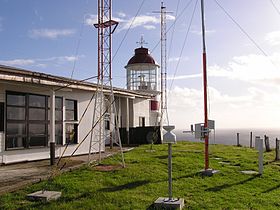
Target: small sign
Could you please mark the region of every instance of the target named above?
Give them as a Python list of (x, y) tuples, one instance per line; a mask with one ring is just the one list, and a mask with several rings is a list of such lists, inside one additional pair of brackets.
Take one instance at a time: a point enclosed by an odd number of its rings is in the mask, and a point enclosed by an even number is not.
[(203, 124), (195, 124), (195, 137), (196, 139), (200, 139), (204, 138), (204, 126), (201, 125)]
[(215, 129), (215, 121), (213, 120), (208, 120), (208, 129)]

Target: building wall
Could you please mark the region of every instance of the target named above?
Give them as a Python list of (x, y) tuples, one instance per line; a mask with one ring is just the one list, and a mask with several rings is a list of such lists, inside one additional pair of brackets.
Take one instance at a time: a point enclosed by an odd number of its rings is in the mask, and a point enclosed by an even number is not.
[(150, 112), (150, 101), (148, 100), (144, 100), (139, 98), (135, 98), (133, 101), (133, 106), (134, 110), (133, 117), (133, 123), (134, 127), (139, 127), (139, 118), (141, 117), (145, 117), (145, 126), (150, 126), (150, 118), (149, 120)]
[[(0, 132), (0, 163), (8, 163), (24, 161), (29, 161), (49, 158), (49, 147), (39, 148), (25, 149), (21, 149), (5, 151), (5, 134)], [(88, 135), (92, 124), (93, 108), (93, 101), (88, 109), (88, 110), (83, 119), (78, 127), (78, 143), (82, 141), (84, 138), (86, 139), (75, 153), (76, 155), (83, 154), (88, 154), (89, 150), (90, 135)], [(10, 83), (0, 83), (0, 102), (5, 101), (5, 91), (11, 91), (29, 93), (45, 95), (50, 95), (50, 91), (49, 87), (45, 87), (37, 85), (20, 84)], [(61, 96), (64, 100), (67, 99), (77, 100), (77, 104), (78, 120), (80, 119), (84, 111), (85, 110), (92, 95), (92, 92), (79, 90), (75, 90), (67, 89), (67, 91), (61, 91), (56, 92), (56, 96)], [(77, 148), (77, 144), (72, 144), (74, 145), (69, 145), (65, 153), (65, 157), (69, 155)], [(66, 146), (56, 146), (56, 155), (57, 157), (61, 155), (65, 147)], [(65, 144), (65, 123), (64, 121), (63, 132), (63, 141)], [(94, 151), (98, 152), (99, 148), (99, 144), (95, 144), (93, 150)], [(105, 143), (104, 141), (100, 150), (104, 151), (105, 147)], [(63, 111), (65, 120), (65, 102)]]

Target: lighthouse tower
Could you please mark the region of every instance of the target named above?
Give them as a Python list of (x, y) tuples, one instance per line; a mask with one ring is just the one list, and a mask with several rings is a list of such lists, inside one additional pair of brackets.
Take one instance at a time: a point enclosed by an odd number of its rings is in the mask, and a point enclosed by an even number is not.
[(141, 47), (135, 49), (135, 53), (133, 57), (129, 60), (125, 68), (127, 72), (127, 89), (142, 92), (150, 93), (156, 96), (150, 101), (150, 126), (158, 126), (160, 122), (159, 97), (160, 99), (159, 84), (159, 66), (150, 54), (148, 48), (143, 48), (144, 41), (142, 36), (140, 41)]

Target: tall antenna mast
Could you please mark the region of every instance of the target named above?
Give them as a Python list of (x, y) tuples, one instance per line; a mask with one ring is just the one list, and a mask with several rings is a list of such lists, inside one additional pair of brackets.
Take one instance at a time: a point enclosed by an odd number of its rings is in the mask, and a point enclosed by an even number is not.
[[(105, 120), (110, 121), (110, 127), (110, 132), (112, 135), (111, 146), (115, 143), (119, 145), (121, 150), (122, 162), (124, 167), (124, 161), (119, 131), (119, 127), (116, 109), (112, 83), (112, 35), (118, 25), (117, 21), (112, 20), (112, 0), (98, 0), (98, 23), (93, 26), (98, 29), (98, 78), (97, 89), (95, 95), (95, 99), (93, 115), (93, 126), (98, 124), (98, 128), (93, 130), (91, 137), (89, 151), (89, 163), (91, 160), (91, 154), (96, 152), (95, 145), (98, 144), (99, 146), (99, 163), (101, 160), (101, 151), (105, 149), (105, 141), (107, 137), (105, 133)], [(105, 86), (107, 95), (105, 97), (104, 90)], [(95, 135), (92, 135), (94, 131)]]
[(202, 27), (202, 33), (203, 51), (203, 81), (204, 99), (204, 128), (206, 132), (205, 133), (205, 165), (204, 169), (207, 170), (209, 169), (209, 138), (208, 119), (208, 115), (207, 96), (207, 64), (206, 47), (205, 36), (205, 32), (204, 5), (204, 0), (201, 0), (201, 9)]
[(160, 11), (161, 17), (161, 115), (160, 126), (162, 126), (164, 122), (165, 123), (169, 124), (169, 121), (167, 111), (167, 79), (166, 81), (167, 73), (167, 54), (166, 43), (167, 39), (166, 34), (166, 8), (164, 5), (163, 0), (161, 3), (161, 13)]

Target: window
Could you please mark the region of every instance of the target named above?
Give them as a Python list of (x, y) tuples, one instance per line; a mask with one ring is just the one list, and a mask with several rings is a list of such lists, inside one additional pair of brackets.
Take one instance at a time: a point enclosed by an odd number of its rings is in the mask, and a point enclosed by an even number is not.
[(48, 100), (47, 96), (41, 95), (30, 94), (26, 94), (27, 102), (27, 118), (28, 134), (27, 132), (28, 138), (27, 147), (36, 147), (40, 146), (42, 147), (47, 146), (48, 140), (47, 130), (48, 126), (47, 113), (47, 100)]
[(47, 108), (47, 97), (42, 95), (29, 94), (25, 93), (7, 92), (6, 97), (6, 135), (6, 149), (26, 148), (37, 147), (42, 147), (47, 146)]
[(7, 130), (6, 135), (6, 149), (13, 148), (23, 148), (27, 146), (26, 142), (27, 138), (27, 133), (26, 129), (27, 125), (26, 116), (26, 98), (25, 94), (9, 93), (7, 93), (6, 98), (6, 114), (7, 118), (6, 127)]
[(77, 101), (73, 100), (66, 99), (65, 101), (66, 105), (65, 103), (66, 111), (66, 120), (69, 121), (76, 121), (77, 119)]
[(66, 123), (66, 127), (65, 125), (66, 131), (66, 143), (69, 144), (75, 144), (79, 143), (77, 141), (77, 124), (70, 123)]
[(0, 102), (0, 132), (3, 132), (4, 130), (4, 103), (2, 102)]
[(105, 130), (110, 130), (110, 114), (108, 113), (106, 113), (104, 118), (105, 124)]
[(139, 126), (141, 127), (145, 127), (145, 117), (139, 117)]
[(66, 99), (65, 102), (65, 117), (66, 123), (65, 127), (66, 139), (66, 143), (69, 144), (74, 144), (78, 143), (78, 138), (77, 134), (78, 130), (77, 113), (77, 101), (75, 100)]

